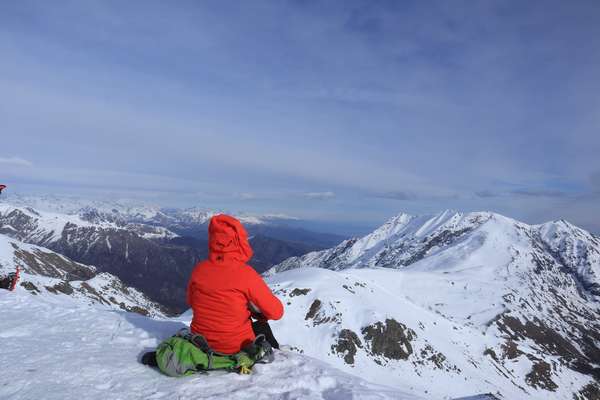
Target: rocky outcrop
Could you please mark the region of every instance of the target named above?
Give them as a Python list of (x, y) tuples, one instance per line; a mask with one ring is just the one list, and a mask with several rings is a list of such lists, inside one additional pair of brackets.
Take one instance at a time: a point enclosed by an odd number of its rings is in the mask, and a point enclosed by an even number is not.
[(334, 304), (330, 302), (325, 305), (319, 299), (315, 299), (308, 310), (304, 319), (307, 321), (312, 320), (312, 325), (316, 326), (329, 323), (340, 324), (342, 314), (336, 309)]
[(381, 356), (387, 359), (394, 360), (406, 360), (413, 352), (413, 348), (411, 343), (416, 337), (416, 333), (411, 329), (393, 319), (386, 319), (386, 322), (378, 322), (363, 328), (362, 332), (370, 352), (374, 355)]
[(359, 348), (364, 348), (361, 341), (356, 333), (349, 329), (343, 329), (338, 335), (337, 342), (331, 346), (332, 351), (342, 356), (346, 364), (353, 365), (355, 361), (355, 357)]

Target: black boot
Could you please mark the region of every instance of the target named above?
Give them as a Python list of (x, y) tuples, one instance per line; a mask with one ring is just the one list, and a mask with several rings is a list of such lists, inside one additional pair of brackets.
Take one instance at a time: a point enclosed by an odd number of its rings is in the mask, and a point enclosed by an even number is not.
[(272, 348), (279, 349), (279, 345), (273, 334), (268, 322), (259, 320), (252, 322), (252, 326), (255, 336), (264, 335), (265, 339), (268, 341)]
[(264, 334), (259, 334), (253, 342), (242, 348), (243, 351), (247, 353), (249, 357), (253, 359), (257, 363), (270, 363), (274, 361), (274, 355), (273, 350), (269, 342), (265, 338)]
[(254, 344), (258, 351), (258, 358), (257, 362), (264, 363), (270, 363), (274, 361), (274, 356), (273, 349), (270, 343), (262, 333), (256, 337)]
[(142, 364), (154, 367), (158, 366), (156, 359), (156, 352), (147, 352), (142, 356), (141, 361)]

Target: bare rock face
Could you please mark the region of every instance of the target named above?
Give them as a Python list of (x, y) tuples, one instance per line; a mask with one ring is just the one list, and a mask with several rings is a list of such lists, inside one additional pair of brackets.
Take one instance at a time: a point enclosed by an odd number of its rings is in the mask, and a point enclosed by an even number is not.
[(385, 323), (379, 322), (363, 328), (362, 333), (366, 341), (369, 345), (370, 350), (372, 354), (382, 356), (388, 359), (397, 360), (407, 360), (409, 356), (414, 352), (411, 343), (417, 334), (411, 329), (393, 319), (386, 319)]
[(298, 289), (300, 288), (296, 288), (291, 291), (289, 296), (292, 297), (300, 296), (303, 295), (307, 295), (311, 290), (310, 288)]
[(36, 295), (40, 293), (42, 293), (41, 292), (37, 286), (31, 282), (27, 281), (24, 281), (19, 284), (26, 290), (28, 290), (32, 295)]
[(319, 299), (315, 299), (311, 305), (310, 308), (305, 317), (305, 320), (313, 319), (317, 314), (317, 313), (321, 308), (321, 302)]
[(337, 343), (331, 346), (332, 351), (342, 355), (345, 362), (350, 365), (354, 365), (355, 360), (355, 356), (359, 348), (363, 348), (363, 344), (356, 333), (349, 329), (343, 329), (338, 336)]
[(29, 250), (25, 250), (21, 248), (16, 244), (12, 242), (11, 246), (14, 250), (14, 257), (21, 265), (25, 266), (27, 271), (33, 274), (69, 280), (83, 280), (91, 278), (95, 275), (95, 268), (75, 262), (57, 253), (47, 251), (43, 251), (37, 248)]
[(526, 382), (531, 386), (535, 388), (539, 388), (550, 391), (554, 391), (559, 387), (556, 383), (552, 381), (551, 377), (552, 373), (552, 368), (550, 364), (546, 362), (540, 360), (535, 362), (533, 366), (531, 371), (526, 375)]
[(496, 321), (499, 328), (514, 340), (520, 340), (528, 338), (541, 346), (551, 354), (563, 356), (568, 359), (574, 359), (581, 355), (577, 349), (568, 341), (555, 331), (547, 326), (541, 321), (527, 321), (523, 324), (520, 320), (509, 315), (505, 315)]
[(320, 299), (315, 299), (311, 305), (305, 317), (306, 321), (312, 320), (313, 326), (329, 323), (334, 323), (339, 325), (341, 321), (342, 314), (336, 310), (334, 303), (328, 302), (327, 304), (323, 304)]
[[(549, 319), (545, 322), (534, 318), (533, 320), (524, 319), (524, 322), (519, 318), (504, 314), (497, 318), (496, 324), (500, 332), (505, 335), (506, 340), (502, 347), (502, 359), (512, 360), (522, 356), (526, 357), (535, 362), (546, 354), (560, 357), (561, 362), (567, 365), (572, 369), (580, 373), (588, 375), (600, 381), (600, 370), (597, 366), (600, 361), (600, 351), (597, 340), (600, 336), (597, 329), (597, 316), (582, 324), (572, 322), (569, 330), (563, 331), (557, 326), (556, 328), (549, 325), (553, 321)], [(530, 374), (531, 378), (525, 381), (533, 387), (541, 387), (550, 391), (553, 386), (549, 380), (553, 370), (537, 362)], [(519, 349), (519, 343), (528, 341), (533, 342), (542, 351), (534, 354)], [(560, 310), (566, 320), (565, 310)]]
[(45, 286), (46, 290), (57, 295), (59, 292), (64, 294), (69, 295), (73, 294), (74, 290), (72, 286), (67, 281), (63, 281), (56, 284), (52, 286)]
[(596, 382), (592, 382), (584, 387), (577, 393), (573, 396), (574, 400), (600, 400), (600, 385)]

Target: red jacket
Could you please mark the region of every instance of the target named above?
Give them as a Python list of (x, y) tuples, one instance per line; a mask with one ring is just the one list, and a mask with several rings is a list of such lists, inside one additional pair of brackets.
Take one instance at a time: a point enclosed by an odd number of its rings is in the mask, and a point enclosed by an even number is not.
[(217, 215), (211, 219), (209, 227), (209, 259), (199, 263), (192, 272), (187, 291), (187, 300), (193, 310), (193, 318), (190, 331), (203, 335), (213, 350), (227, 354), (235, 354), (255, 339), (251, 324), (249, 307), (251, 303), (256, 306), (267, 319), (277, 320), (283, 316), (283, 304), (277, 299), (257, 272), (246, 264), (254, 254), (249, 244), (246, 231), (238, 220), (226, 215)]

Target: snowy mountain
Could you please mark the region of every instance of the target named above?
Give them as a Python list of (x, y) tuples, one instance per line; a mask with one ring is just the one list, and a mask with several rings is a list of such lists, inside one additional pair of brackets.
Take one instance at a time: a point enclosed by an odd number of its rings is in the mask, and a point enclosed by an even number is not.
[(127, 222), (117, 218), (107, 218), (95, 209), (87, 208), (80, 209), (77, 214), (68, 214), (49, 211), (44, 211), (30, 207), (17, 206), (3, 202), (0, 206), (0, 216), (3, 222), (2, 228), (4, 232), (17, 234), (22, 240), (38, 242), (43, 245), (60, 240), (64, 231), (71, 231), (75, 229), (98, 232), (107, 231), (125, 231), (133, 233), (143, 238), (152, 239), (170, 239), (178, 236), (167, 229), (139, 223)]
[(324, 248), (332, 246), (344, 239), (340, 235), (319, 233), (304, 229), (302, 220), (294, 217), (282, 214), (254, 214), (196, 207), (182, 209), (176, 208), (163, 208), (158, 206), (125, 199), (107, 200), (98, 200), (67, 196), (27, 196), (11, 194), (7, 196), (3, 195), (0, 202), (22, 208), (31, 208), (39, 212), (45, 212), (73, 216), (77, 216), (89, 221), (99, 223), (105, 222), (115, 224), (122, 227), (128, 225), (132, 228), (139, 224), (147, 226), (162, 227), (173, 233), (180, 235), (206, 239), (208, 222), (212, 216), (221, 213), (232, 215), (239, 219), (246, 227), (251, 235), (259, 234), (282, 240), (313, 245), (317, 248)]
[(267, 274), (270, 284), (287, 303), (285, 318), (274, 324), (274, 333), (299, 351), (331, 363), (347, 371), (375, 382), (401, 388), (425, 397), (442, 398), (489, 392), (507, 399), (598, 399), (600, 395), (600, 239), (562, 220), (534, 226), (495, 214), (484, 212), (465, 214), (447, 211), (435, 216), (399, 215), (365, 237), (348, 240), (331, 249), (289, 259), (271, 269)]
[[(125, 199), (109, 200), (88, 199), (79, 197), (46, 195), (42, 196), (26, 196), (13, 194), (5, 197), (5, 202), (15, 206), (25, 208), (29, 207), (39, 211), (52, 212), (60, 214), (77, 215), (92, 213), (97, 222), (109, 222), (121, 224), (137, 223), (162, 226), (170, 226), (183, 228), (207, 224), (211, 217), (226, 211), (222, 210), (213, 210), (196, 207), (182, 209), (174, 208), (163, 208), (159, 206)], [(296, 218), (281, 214), (268, 214), (258, 215), (240, 212), (229, 212), (245, 224), (256, 225), (275, 223), (279, 221), (296, 220)]]
[(57, 253), (41, 247), (20, 242), (0, 234), (0, 276), (5, 276), (15, 271), (17, 266), (21, 269), (21, 277), (19, 281), (20, 289), (34, 296), (48, 297), (66, 297), (77, 299), (86, 304), (99, 304), (110, 308), (136, 312), (144, 315), (157, 316), (164, 316), (164, 310), (161, 306), (153, 302), (137, 290), (126, 286), (119, 278), (107, 273), (98, 273), (95, 267), (77, 263)]
[(183, 378), (173, 378), (163, 375), (156, 369), (142, 365), (137, 361), (143, 353), (154, 348), (163, 340), (189, 324), (187, 317), (170, 319), (164, 318), (153, 319), (136, 314), (108, 309), (96, 304), (89, 305), (81, 299), (64, 296), (56, 296), (46, 292), (32, 297), (21, 286), (14, 292), (0, 290), (0, 346), (2, 353), (0, 360), (0, 398), (17, 400), (42, 399), (48, 400), (163, 399), (232, 399), (295, 400), (312, 399), (417, 400), (422, 399), (397, 389), (370, 383), (336, 369), (318, 360), (288, 351), (276, 351), (275, 363), (255, 366), (251, 375), (217, 372)]
[(185, 283), (194, 264), (205, 255), (197, 249), (172, 243), (177, 237), (165, 228), (139, 224), (128, 224), (122, 225), (114, 221), (96, 220), (87, 212), (80, 215), (63, 214), (0, 203), (0, 233), (24, 242), (46, 247), (75, 261), (96, 266), (100, 271), (110, 273), (122, 279), (127, 285), (135, 287), (162, 304), (180, 310), (185, 304)]

